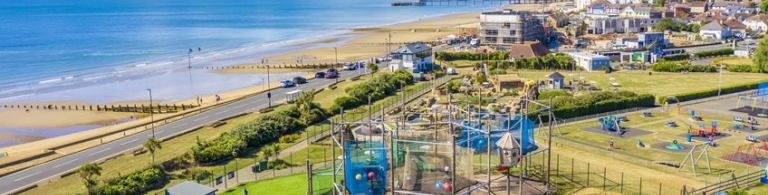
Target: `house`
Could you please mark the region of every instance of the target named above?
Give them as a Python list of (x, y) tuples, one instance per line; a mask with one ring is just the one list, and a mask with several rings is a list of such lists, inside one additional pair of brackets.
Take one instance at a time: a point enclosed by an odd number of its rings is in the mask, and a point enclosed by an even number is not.
[(699, 22), (706, 23), (714, 21), (725, 20), (729, 17), (725, 15), (724, 15), (722, 10), (712, 10), (700, 14), (695, 17), (690, 19), (691, 22)]
[(736, 9), (740, 8), (742, 6), (738, 3), (734, 2), (715, 2), (710, 5), (710, 10), (723, 10)]
[(690, 13), (694, 13), (696, 14), (703, 13), (709, 11), (711, 3), (704, 1), (700, 1), (698, 2), (692, 2), (688, 4), (688, 6), (690, 9)]
[(611, 34), (636, 33), (640, 33), (648, 31), (648, 26), (645, 19), (627, 18), (596, 18), (589, 21), (587, 32), (589, 34)]
[(568, 15), (561, 12), (554, 12), (547, 17), (547, 21), (550, 25), (555, 27), (560, 28), (567, 26), (569, 23), (569, 17)]
[(165, 192), (166, 195), (215, 195), (217, 189), (204, 185), (189, 181), (183, 181), (183, 182), (166, 189)]
[[(688, 18), (691, 16), (691, 8), (684, 4), (672, 4), (666, 7), (674, 12), (673, 13), (673, 14), (675, 18), (687, 19)], [(688, 17), (683, 17), (683, 16), (687, 16)]]
[(587, 8), (585, 16), (592, 18), (601, 18), (614, 17), (618, 17), (623, 9), (630, 5), (626, 4), (611, 4), (607, 3), (603, 4), (601, 4), (605, 2), (596, 2), (598, 3), (594, 4)]
[(523, 11), (515, 11), (506, 9), (508, 10), (488, 12), (483, 12), (480, 16), (480, 33), (479, 33), (481, 44), (486, 45), (501, 45), (522, 44), (528, 42), (535, 42), (544, 39), (546, 35), (542, 21), (536, 14), (538, 13)]
[(702, 39), (721, 40), (725, 37), (731, 36), (731, 32), (729, 28), (723, 25), (719, 22), (717, 21), (713, 21), (701, 27), (700, 30), (699, 34)]
[(508, 91), (514, 88), (521, 88), (525, 85), (524, 84), (523, 80), (516, 74), (502, 74), (504, 75), (500, 75), (492, 76), (494, 81), (494, 86), (497, 92), (501, 92), (505, 90)]
[(564, 80), (565, 77), (561, 74), (557, 72), (553, 72), (553, 73), (546, 76), (547, 78), (547, 83), (548, 89), (562, 89), (564, 86), (565, 85)]
[(524, 44), (516, 44), (505, 47), (510, 53), (510, 59), (516, 59), (520, 58), (521, 59), (534, 58), (541, 57), (546, 55), (550, 52), (549, 48), (540, 42)]
[(423, 72), (431, 71), (432, 59), (432, 48), (421, 43), (411, 43), (401, 47), (391, 52), (392, 60), (390, 63), (390, 70), (394, 72), (395, 70), (404, 68), (409, 69), (414, 69), (418, 71)]
[(743, 21), (744, 24), (751, 30), (757, 32), (766, 32), (767, 29), (768, 31), (768, 17), (764, 14), (759, 14), (748, 18)]
[(720, 21), (722, 24), (723, 25), (729, 28), (732, 33), (739, 33), (743, 35), (745, 35), (747, 26), (745, 24), (734, 18), (728, 18), (728, 19), (724, 21)]
[(574, 59), (576, 66), (580, 67), (585, 70), (589, 72), (600, 69), (600, 67), (610, 67), (610, 58), (606, 56), (599, 55), (587, 53), (582, 53), (572, 52), (570, 53), (566, 53)]

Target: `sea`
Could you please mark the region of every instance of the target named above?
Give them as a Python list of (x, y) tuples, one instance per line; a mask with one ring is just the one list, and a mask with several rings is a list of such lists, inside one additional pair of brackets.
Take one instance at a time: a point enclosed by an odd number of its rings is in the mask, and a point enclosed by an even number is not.
[[(338, 46), (358, 35), (346, 34), (353, 28), (381, 26), (461, 13), (498, 9), (500, 5), (422, 6), (393, 7), (390, 0), (227, 0), (205, 1), (173, 0), (85, 0), (71, 1), (49, 0), (22, 1), (0, 0), (0, 105), (31, 102), (79, 101), (85, 104), (97, 104), (126, 101), (148, 100), (147, 89), (152, 89), (153, 98), (166, 102), (195, 98), (262, 84), (266, 74), (218, 74), (200, 67), (220, 67), (237, 64), (258, 62), (268, 56), (296, 50)], [(0, 147), (97, 128), (97, 125), (81, 125), (69, 127), (46, 129), (0, 128), (0, 132), (20, 135), (24, 141), (0, 139)], [(284, 79), (299, 75), (300, 73), (270, 74), (271, 79)], [(295, 43), (326, 39), (339, 40), (334, 42), (300, 45)]]

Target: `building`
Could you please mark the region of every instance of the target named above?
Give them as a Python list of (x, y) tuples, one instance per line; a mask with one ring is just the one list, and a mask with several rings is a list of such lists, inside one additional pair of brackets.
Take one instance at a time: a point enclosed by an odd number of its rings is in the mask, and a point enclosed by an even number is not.
[(491, 78), (494, 78), (494, 86), (497, 92), (509, 91), (510, 90), (516, 88), (521, 88), (525, 85), (521, 78), (516, 74), (502, 74), (504, 75), (499, 75), (493, 76), (492, 74)]
[(611, 34), (636, 33), (640, 33), (648, 31), (648, 26), (645, 19), (628, 18), (596, 18), (589, 21), (587, 30), (587, 34)]
[(217, 190), (217, 189), (204, 185), (189, 181), (185, 181), (183, 182), (175, 185), (171, 187), (166, 189), (165, 192), (166, 195), (214, 195)]
[(547, 81), (548, 89), (562, 89), (564, 86), (565, 85), (564, 80), (565, 76), (557, 72), (554, 72), (554, 73), (547, 75)]
[(431, 71), (432, 59), (432, 48), (421, 43), (411, 43), (401, 47), (391, 52), (392, 60), (390, 63), (390, 70), (394, 72), (395, 70), (404, 68), (409, 69), (414, 69), (419, 72), (426, 72)]
[(485, 12), (480, 15), (480, 40), (482, 45), (501, 45), (522, 44), (528, 42), (534, 42), (542, 40), (545, 36), (542, 20), (531, 12), (521, 12), (510, 10), (501, 10), (503, 11)]
[(717, 21), (713, 21), (701, 27), (700, 30), (699, 34), (701, 38), (707, 40), (707, 39), (712, 40), (721, 40), (725, 37), (729, 37), (731, 34), (731, 32), (729, 28), (721, 24)]
[(723, 25), (730, 29), (731, 33), (733, 34), (737, 34), (746, 35), (746, 30), (747, 26), (745, 24), (734, 18), (730, 18), (724, 21), (720, 21), (722, 24)]
[(750, 17), (744, 20), (743, 22), (747, 27), (753, 31), (758, 32), (766, 32), (767, 29), (768, 31), (768, 17), (764, 14), (759, 14)]
[(555, 12), (557, 13), (550, 14), (547, 18), (548, 23), (552, 26), (559, 28), (561, 28), (567, 26), (569, 22), (569, 16), (561, 12)]
[(600, 69), (600, 67), (610, 67), (610, 58), (605, 56), (593, 54), (585, 53), (579, 53), (573, 52), (571, 53), (566, 53), (574, 59), (576, 66), (580, 67), (585, 70), (589, 72)]
[(520, 59), (535, 58), (544, 56), (550, 53), (550, 49), (540, 42), (536, 43), (526, 44), (516, 44), (506, 47), (510, 54), (510, 59)]
[(693, 13), (698, 14), (703, 13), (709, 11), (711, 3), (704, 1), (700, 1), (696, 2), (692, 2), (688, 4), (688, 6), (690, 9), (690, 13)]
[(663, 47), (666, 45), (666, 41), (662, 32), (648, 32), (644, 33), (640, 33), (636, 36), (638, 36), (638, 47), (646, 47), (650, 48), (657, 47)]

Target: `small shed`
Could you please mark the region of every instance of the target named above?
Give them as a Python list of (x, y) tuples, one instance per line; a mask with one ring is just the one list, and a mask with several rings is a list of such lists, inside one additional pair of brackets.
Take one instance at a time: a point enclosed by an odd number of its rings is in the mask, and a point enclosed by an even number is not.
[(175, 185), (171, 187), (166, 189), (165, 192), (166, 195), (214, 195), (217, 190), (217, 189), (204, 185), (189, 181), (185, 181), (183, 182)]
[(557, 72), (555, 72), (546, 76), (548, 80), (547, 83), (548, 89), (562, 89), (564, 85), (564, 79), (565, 77), (561, 74)]
[(498, 153), (500, 161), (500, 166), (505, 167), (512, 167), (516, 166), (519, 160), (520, 145), (511, 133), (507, 132), (496, 142), (496, 146), (499, 148)]

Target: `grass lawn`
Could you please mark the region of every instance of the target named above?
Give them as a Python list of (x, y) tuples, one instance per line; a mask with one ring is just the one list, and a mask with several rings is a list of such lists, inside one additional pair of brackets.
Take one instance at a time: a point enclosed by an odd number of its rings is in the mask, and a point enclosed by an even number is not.
[[(297, 174), (289, 176), (277, 178), (246, 183), (241, 184), (222, 193), (219, 194), (224, 195), (243, 195), (243, 188), (247, 189), (248, 194), (306, 194), (307, 190), (307, 174)], [(329, 186), (333, 178), (324, 176), (314, 177), (313, 183), (321, 189), (313, 190), (316, 194), (322, 191), (330, 191)]]
[[(653, 72), (651, 76), (648, 75), (648, 71), (621, 71), (608, 74), (601, 72), (588, 72), (574, 73), (574, 78), (583, 77), (586, 82), (595, 81), (597, 86), (605, 90), (611, 90), (610, 82), (618, 82), (622, 86), (618, 89), (642, 93), (650, 93), (660, 97), (683, 92), (716, 88), (718, 85), (719, 74), (709, 73), (690, 73), (686, 74), (676, 73), (667, 73)], [(750, 82), (754, 82), (767, 79), (765, 74), (742, 73), (732, 73), (726, 72), (722, 74), (722, 86), (727, 86)], [(510, 73), (517, 73), (520, 77), (539, 80), (544, 80), (546, 75), (550, 74), (555, 71), (537, 71), (521, 70), (517, 72), (507, 71)], [(560, 71), (565, 77), (566, 83), (570, 81), (572, 77), (570, 71)], [(615, 78), (615, 80), (611, 81), (610, 78)]]
[(740, 57), (724, 57), (726, 58), (722, 58), (721, 63), (727, 65), (753, 65), (753, 63), (752, 59)]

